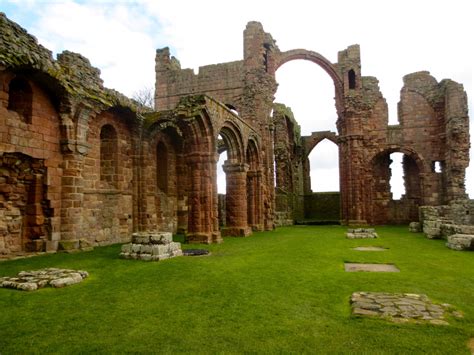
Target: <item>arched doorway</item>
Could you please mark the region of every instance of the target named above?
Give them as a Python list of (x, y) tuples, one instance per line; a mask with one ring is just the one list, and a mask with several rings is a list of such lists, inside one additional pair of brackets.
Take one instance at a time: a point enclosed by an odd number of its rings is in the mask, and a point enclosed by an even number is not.
[[(326, 138), (335, 143), (337, 139), (336, 126), (342, 101), (342, 81), (335, 67), (326, 59), (317, 53), (304, 50), (293, 50), (281, 54), (277, 62), (275, 75), (279, 88), (276, 94), (277, 99), (284, 96), (296, 98), (292, 102), (284, 101), (292, 107), (289, 111), (296, 115), (285, 124), (278, 122), (274, 117), (275, 135), (276, 199), (276, 212), (277, 226), (284, 218), (284, 224), (288, 224), (291, 217), (295, 220), (307, 219), (312, 213), (307, 213), (318, 200), (313, 199), (310, 179), (311, 171), (314, 167), (323, 165), (337, 176), (320, 175), (318, 183), (313, 182), (314, 191), (322, 192), (325, 184), (340, 181), (338, 157), (338, 146), (331, 153), (331, 157), (328, 161), (324, 155), (319, 162), (313, 160), (311, 165), (308, 157), (313, 149), (322, 139)], [(337, 211), (333, 218), (338, 224), (339, 218), (339, 183), (336, 187), (330, 189), (338, 191), (332, 198), (337, 200), (335, 207)], [(288, 133), (285, 135), (278, 131), (280, 127)], [(301, 141), (295, 140), (294, 135), (301, 136)], [(288, 142), (285, 147), (281, 144), (285, 138)], [(281, 213), (287, 213), (286, 217), (282, 218)], [(285, 94), (285, 87), (290, 87)], [(314, 158), (315, 154), (311, 154), (310, 158)], [(289, 217), (288, 212), (293, 214)]]
[(227, 159), (223, 164), (223, 170), (226, 176), (225, 213), (225, 226), (221, 230), (222, 236), (247, 236), (252, 232), (248, 226), (247, 209), (247, 176), (248, 166), (245, 162), (244, 146), (242, 139), (242, 135), (238, 127), (230, 122), (225, 122), (220, 131), (217, 140), (218, 144), (216, 146), (217, 153), (219, 153), (219, 143), (221, 146), (221, 150), (227, 152)]
[[(378, 224), (385, 223), (396, 224), (406, 224), (412, 221), (418, 221), (418, 207), (423, 204), (423, 188), (422, 177), (424, 169), (422, 159), (415, 152), (397, 147), (394, 147), (383, 151), (377, 154), (371, 161), (371, 179), (370, 183), (372, 204), (371, 205), (371, 224)], [(395, 168), (393, 160), (395, 153), (403, 154), (401, 159), (403, 175), (404, 193), (399, 197), (394, 195), (394, 189), (391, 185), (392, 168)]]

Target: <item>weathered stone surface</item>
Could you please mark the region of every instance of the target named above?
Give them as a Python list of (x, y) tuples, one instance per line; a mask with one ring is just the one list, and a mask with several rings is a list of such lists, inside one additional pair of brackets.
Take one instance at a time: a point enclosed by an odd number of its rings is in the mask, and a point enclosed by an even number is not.
[[(156, 51), (155, 111), (103, 86), (99, 70), (80, 54), (65, 51), (53, 59), (52, 54), (22, 28), (0, 13), (0, 159), (3, 168), (0, 172), (0, 255), (57, 250), (90, 250), (92, 246), (129, 242), (133, 231), (156, 230), (184, 234), (188, 243), (218, 243), (222, 241), (220, 224), (225, 235), (247, 236), (254, 230), (272, 230), (276, 224), (288, 224), (297, 219), (303, 219), (308, 202), (312, 200), (308, 156), (320, 141), (327, 139), (339, 145), (341, 197), (332, 196), (331, 201), (340, 201), (340, 208), (331, 202), (331, 210), (340, 211), (342, 224), (353, 225), (405, 223), (418, 220), (418, 208), (421, 203), (434, 207), (447, 202), (451, 210), (445, 217), (443, 208), (434, 208), (431, 213), (460, 225), (474, 224), (474, 204), (466, 199), (464, 181), (469, 159), (469, 124), (467, 98), (462, 85), (450, 80), (437, 81), (426, 70), (404, 76), (399, 109), (399, 125), (388, 125), (388, 109), (376, 78), (362, 76), (360, 46), (353, 45), (339, 52), (335, 64), (312, 50), (300, 49), (281, 51), (272, 37), (259, 22), (248, 22), (243, 35), (243, 58), (232, 62), (203, 66), (196, 75), (191, 69), (183, 69), (167, 47)], [(337, 132), (315, 132), (303, 138), (291, 109), (273, 102), (277, 88), (275, 73), (283, 63), (299, 59), (308, 59), (325, 70), (334, 83)], [(394, 201), (390, 192), (390, 153), (403, 152), (406, 193), (399, 201)], [(219, 213), (216, 185), (216, 154), (226, 150), (229, 157), (225, 166), (227, 191)], [(451, 231), (432, 218), (424, 229), (431, 237), (442, 237)], [(139, 255), (141, 251), (133, 246), (124, 252), (129, 258)], [(138, 235), (133, 245), (149, 244), (145, 235)], [(167, 245), (162, 235), (150, 244)], [(442, 166), (442, 173), (434, 170), (435, 162)]]
[(164, 260), (169, 258), (183, 255), (180, 243), (172, 241), (172, 233), (167, 232), (149, 233), (142, 232), (140, 233), (134, 233), (132, 237), (132, 243), (122, 245), (121, 250), (120, 257), (126, 259), (131, 259), (149, 261), (155, 261)]
[[(446, 318), (447, 316), (462, 317), (462, 313), (450, 305), (445, 304), (439, 305), (435, 304), (425, 295), (402, 293), (363, 292), (362, 292), (356, 292), (352, 294), (350, 301), (353, 315), (360, 316), (378, 317), (390, 320), (396, 322), (401, 322), (428, 323), (438, 325), (448, 325)], [(386, 306), (388, 300), (390, 300), (390, 306)]]
[(410, 222), (409, 227), (409, 231), (415, 233), (420, 232), (422, 231), (422, 227), (420, 223), (418, 222)]
[(4, 277), (0, 278), (0, 287), (17, 289), (27, 291), (33, 291), (46, 286), (50, 286), (55, 288), (59, 288), (75, 284), (80, 282), (85, 278), (89, 276), (88, 272), (81, 270), (76, 270), (52, 268), (29, 271), (23, 271), (18, 274), (17, 277)]
[(395, 265), (389, 264), (378, 264), (358, 263), (345, 263), (344, 265), (346, 273), (347, 272), (361, 272), (359, 271), (366, 272), (400, 272), (400, 271)]
[(369, 239), (378, 238), (377, 234), (373, 228), (358, 228), (354, 229), (348, 229), (346, 235), (347, 239)]
[(448, 248), (461, 251), (464, 250), (468, 250), (473, 251), (474, 249), (474, 235), (460, 234), (453, 234), (455, 235), (450, 235), (446, 244)]
[(353, 248), (354, 250), (361, 251), (385, 251), (388, 249), (386, 248), (374, 246), (360, 246), (362, 247), (357, 247)]

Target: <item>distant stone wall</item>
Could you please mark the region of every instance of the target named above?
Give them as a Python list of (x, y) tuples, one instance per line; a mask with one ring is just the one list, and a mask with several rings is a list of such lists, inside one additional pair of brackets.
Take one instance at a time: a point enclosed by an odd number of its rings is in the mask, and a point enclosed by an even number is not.
[(317, 192), (311, 194), (305, 195), (305, 219), (308, 220), (333, 221), (340, 221), (340, 199), (341, 197), (339, 192)]
[(450, 235), (459, 234), (474, 234), (474, 200), (457, 200), (448, 205), (434, 206), (424, 206), (420, 207), (420, 221), (423, 231), (428, 238), (433, 239), (447, 239)]

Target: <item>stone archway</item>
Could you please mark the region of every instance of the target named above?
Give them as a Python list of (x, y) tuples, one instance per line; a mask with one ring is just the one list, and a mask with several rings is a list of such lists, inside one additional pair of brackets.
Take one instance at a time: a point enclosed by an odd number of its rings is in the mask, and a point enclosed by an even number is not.
[[(368, 208), (369, 222), (373, 224), (389, 223), (394, 224), (404, 224), (418, 220), (418, 207), (424, 203), (424, 195), (423, 176), (426, 169), (423, 158), (416, 152), (411, 149), (397, 146), (392, 146), (375, 154), (370, 161), (369, 165), (371, 174), (370, 181), (367, 182), (370, 187), (370, 207)], [(399, 201), (393, 199), (390, 187), (391, 165), (392, 161), (390, 157), (391, 153), (403, 153), (403, 176), (405, 188), (405, 192)]]
[(260, 164), (258, 144), (252, 137), (247, 143), (246, 161), (249, 168), (247, 174), (247, 215), (248, 225), (252, 230), (257, 231), (263, 230), (263, 214), (262, 203), (263, 199), (262, 192), (262, 170)]
[(48, 206), (49, 202), (45, 199), (46, 194), (44, 190), (44, 180), (46, 173), (46, 168), (43, 160), (35, 159), (21, 153), (5, 153), (0, 155), (0, 254), (8, 254), (25, 251), (44, 251), (46, 247), (46, 242), (51, 231)]
[(242, 137), (242, 133), (239, 127), (228, 121), (223, 124), (220, 130), (219, 135), (222, 139), (227, 152), (227, 159), (223, 165), (223, 169), (226, 175), (226, 227), (221, 230), (223, 236), (246, 236), (252, 232), (248, 226), (247, 191), (247, 174), (249, 167), (245, 159), (244, 146)]
[(343, 81), (338, 72), (337, 69), (330, 61), (320, 54), (316, 52), (303, 49), (295, 49), (284, 52), (280, 52), (277, 58), (273, 73), (274, 74), (278, 68), (289, 61), (298, 60), (305, 60), (310, 61), (321, 67), (331, 78), (334, 84), (335, 90), (335, 94), (336, 108), (339, 115), (343, 112), (343, 100), (344, 94), (343, 85)]

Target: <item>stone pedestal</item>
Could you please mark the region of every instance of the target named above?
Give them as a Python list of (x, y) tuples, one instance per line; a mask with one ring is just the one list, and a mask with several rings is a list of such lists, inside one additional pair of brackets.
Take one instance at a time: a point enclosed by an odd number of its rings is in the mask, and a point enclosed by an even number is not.
[(127, 259), (143, 260), (148, 261), (157, 261), (183, 255), (180, 243), (172, 241), (172, 233), (166, 232), (147, 233), (146, 231), (132, 234), (132, 243), (123, 245), (121, 250), (120, 257)]
[(373, 228), (358, 228), (354, 229), (348, 229), (346, 234), (348, 239), (365, 239), (378, 238), (377, 234)]

